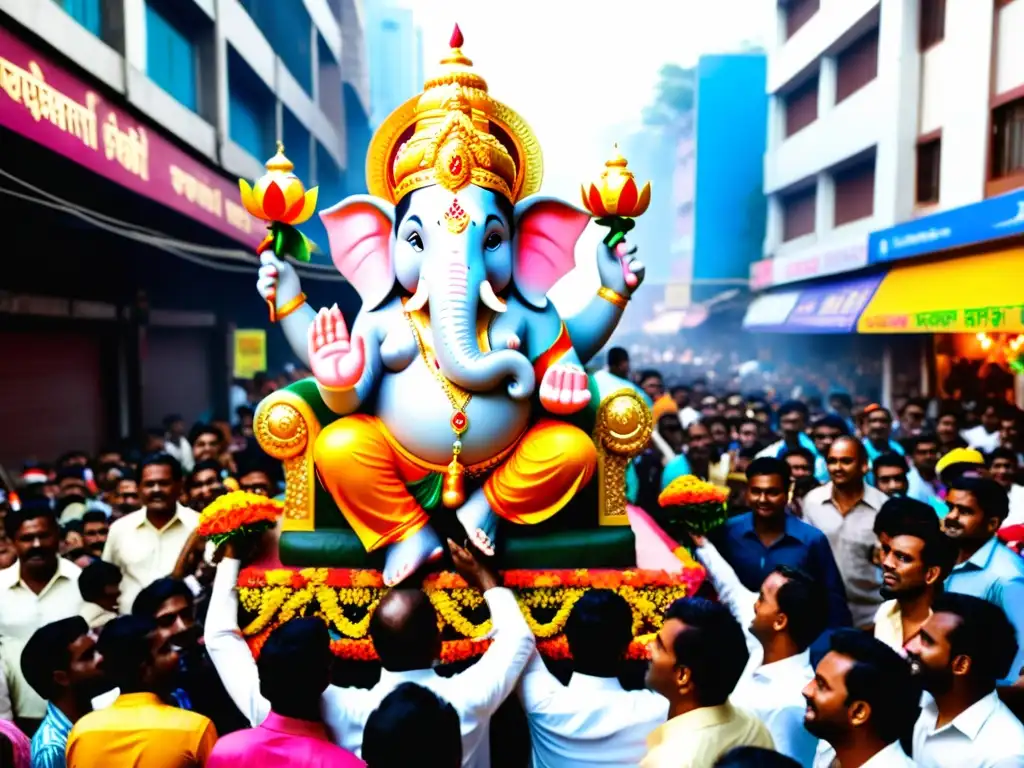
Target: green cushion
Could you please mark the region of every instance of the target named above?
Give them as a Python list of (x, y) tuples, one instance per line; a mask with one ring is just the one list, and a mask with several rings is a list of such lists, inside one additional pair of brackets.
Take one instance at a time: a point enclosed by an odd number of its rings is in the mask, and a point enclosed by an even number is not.
[[(508, 535), (501, 556), (502, 569), (565, 569), (588, 568), (626, 568), (636, 566), (635, 541), (632, 530), (627, 526), (614, 526), (575, 531), (559, 531), (528, 536)], [(355, 534), (350, 530), (326, 530), (313, 532), (285, 532), (281, 535), (279, 549), (282, 565), (297, 567), (365, 568), (380, 569), (383, 565), (383, 554), (379, 552), (367, 554)]]

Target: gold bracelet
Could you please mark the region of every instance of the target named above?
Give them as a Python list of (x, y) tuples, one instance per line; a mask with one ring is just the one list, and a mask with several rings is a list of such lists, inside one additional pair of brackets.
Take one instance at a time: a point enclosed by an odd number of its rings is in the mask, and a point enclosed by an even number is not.
[(275, 309), (271, 318), (271, 322), (277, 322), (293, 313), (306, 303), (307, 299), (306, 295), (300, 292), (297, 296), (290, 300), (280, 307)]
[(598, 289), (597, 295), (610, 303), (623, 310), (627, 307), (629, 299), (606, 287), (603, 286)]

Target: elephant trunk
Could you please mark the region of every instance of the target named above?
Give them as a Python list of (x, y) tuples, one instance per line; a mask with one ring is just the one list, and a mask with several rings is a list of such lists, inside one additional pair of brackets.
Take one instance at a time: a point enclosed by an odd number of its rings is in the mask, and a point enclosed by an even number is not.
[(484, 392), (494, 390), (506, 379), (510, 379), (507, 388), (509, 396), (518, 400), (530, 397), (535, 389), (535, 374), (529, 359), (519, 352), (506, 349), (485, 353), (480, 349), (476, 331), (479, 290), (469, 292), (469, 271), (464, 263), (452, 261), (442, 277), (444, 285), (443, 290), (430, 290), (429, 295), (431, 326), (435, 344), (435, 353), (442, 371), (446, 377), (458, 386), (470, 392)]

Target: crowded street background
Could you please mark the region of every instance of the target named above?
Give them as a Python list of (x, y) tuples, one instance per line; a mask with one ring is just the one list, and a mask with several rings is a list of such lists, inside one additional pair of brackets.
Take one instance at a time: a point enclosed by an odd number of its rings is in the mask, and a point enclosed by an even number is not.
[(0, 297), (0, 768), (905, 768), (1024, 768), (1024, 0), (516, 0), (0, 0), (0, 215), (4, 233)]

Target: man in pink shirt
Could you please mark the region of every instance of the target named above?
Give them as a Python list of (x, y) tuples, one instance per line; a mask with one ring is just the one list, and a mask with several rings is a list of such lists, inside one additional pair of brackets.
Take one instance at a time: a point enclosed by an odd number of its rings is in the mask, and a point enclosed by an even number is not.
[(332, 658), (327, 627), (321, 619), (311, 617), (291, 620), (273, 631), (262, 648), (258, 661), (261, 693), (270, 702), (271, 712), (259, 727), (231, 733), (217, 742), (205, 768), (237, 768), (242, 765), (317, 768), (364, 768), (365, 764), (354, 755), (330, 741), (320, 715), (320, 699), (329, 684)]

